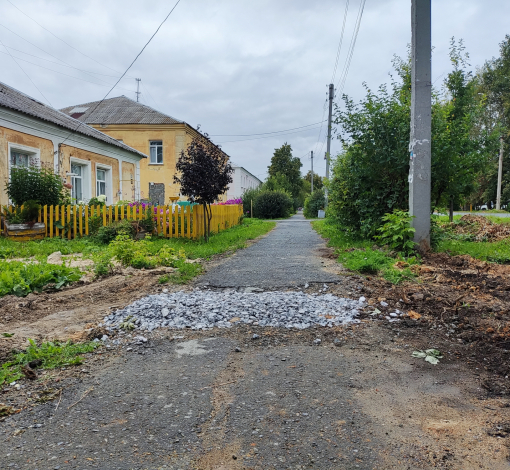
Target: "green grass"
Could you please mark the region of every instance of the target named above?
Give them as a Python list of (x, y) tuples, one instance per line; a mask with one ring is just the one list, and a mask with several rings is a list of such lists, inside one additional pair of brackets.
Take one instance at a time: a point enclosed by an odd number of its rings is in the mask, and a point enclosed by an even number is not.
[[(451, 255), (469, 255), (474, 258), (490, 262), (501, 263), (510, 263), (510, 239), (493, 242), (485, 241), (473, 241), (472, 236), (465, 234), (456, 234), (446, 228), (440, 232), (439, 240), (434, 247), (434, 252), (445, 252)], [(510, 218), (493, 216), (485, 217), (493, 223), (502, 224), (510, 224)], [(445, 224), (449, 222), (449, 218), (445, 216), (441, 216), (436, 218), (441, 224)], [(462, 216), (454, 216), (454, 223), (459, 221)]]
[[(380, 275), (392, 283), (397, 284), (403, 281), (411, 279), (415, 277), (408, 266), (403, 269), (395, 269), (394, 264), (400, 259), (396, 259), (381, 251), (372, 249), (374, 245), (374, 241), (351, 236), (338, 224), (328, 219), (315, 220), (311, 222), (314, 229), (323, 237), (329, 239), (328, 246), (336, 248), (336, 254), (338, 254), (338, 261), (347, 269), (363, 274)], [(409, 265), (418, 263), (415, 258), (409, 258), (406, 263)]]
[[(0, 237), (0, 297), (9, 293), (14, 293), (18, 295), (25, 295), (34, 290), (40, 290), (47, 284), (52, 283), (64, 285), (80, 278), (79, 269), (72, 269), (45, 263), (47, 256), (56, 251), (61, 251), (63, 255), (82, 253), (84, 258), (91, 258), (95, 260), (95, 271), (97, 275), (107, 275), (110, 271), (110, 262), (109, 247), (91, 238), (86, 238), (71, 240), (54, 238), (21, 243)], [(148, 254), (154, 256), (164, 247), (174, 248), (176, 252), (183, 249), (188, 259), (209, 259), (215, 255), (244, 248), (248, 240), (254, 239), (268, 232), (275, 226), (275, 222), (256, 219), (244, 219), (243, 224), (235, 226), (216, 234), (212, 234), (209, 241), (177, 238), (166, 238), (154, 236), (146, 243)], [(186, 282), (200, 273), (202, 269), (201, 264), (194, 264), (178, 262), (176, 266), (179, 270), (176, 274), (169, 276), (168, 281), (181, 284)], [(7, 262), (3, 259), (24, 258), (34, 257), (40, 264), (26, 264), (16, 261)]]
[(78, 365), (83, 363), (83, 358), (79, 354), (89, 353), (99, 346), (99, 343), (93, 342), (78, 344), (74, 344), (70, 342), (63, 343), (55, 342), (46, 342), (38, 346), (33, 340), (29, 340), (30, 344), (26, 351), (15, 354), (12, 361), (2, 364), (0, 368), (0, 386), (5, 383), (11, 383), (23, 377), (21, 368), (33, 360), (40, 359), (42, 362), (41, 369), (52, 369), (72, 365)]
[(505, 240), (494, 242), (480, 242), (466, 241), (446, 239), (439, 242), (433, 251), (440, 252), (445, 252), (451, 255), (469, 255), (474, 258), (486, 261), (499, 263), (503, 264), (510, 263), (510, 240)]

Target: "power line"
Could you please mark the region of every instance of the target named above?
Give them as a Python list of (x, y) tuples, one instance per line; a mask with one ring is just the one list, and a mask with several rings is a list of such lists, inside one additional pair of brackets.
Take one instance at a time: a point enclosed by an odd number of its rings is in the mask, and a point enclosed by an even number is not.
[(361, 0), (356, 21), (355, 26), (351, 40), (346, 61), (342, 75), (337, 85), (338, 90), (341, 82), (340, 92), (340, 96), (343, 92), (343, 91), (354, 52), (355, 47), (360, 26), (366, 0)]
[(42, 92), (33, 81), (30, 77), (16, 60), (10, 53), (6, 47), (0, 39), (0, 42), (2, 45), (7, 51), (11, 57), (18, 66), (31, 82), (34, 86), (48, 103), (51, 107), (52, 106), (50, 102), (45, 96)]
[(327, 105), (327, 97), (324, 102), (323, 109), (322, 119), (320, 128), (316, 143), (315, 142), (314, 150), (318, 149), (317, 148), (318, 143), (319, 143), (322, 132), (323, 123), (325, 122), (324, 117)]
[(296, 130), (296, 129), (300, 129), (313, 126), (319, 124), (320, 124), (325, 121), (320, 121), (315, 123), (307, 125), (294, 128), (287, 129), (279, 131), (268, 132), (251, 134), (228, 134), (224, 135), (220, 134), (215, 135), (211, 135), (211, 137), (216, 136), (214, 137), (228, 136), (226, 137), (237, 136), (243, 137), (248, 136), (256, 136), (270, 134), (274, 134), (279, 133)]
[[(165, 18), (158, 27), (154, 33), (143, 47), (122, 75), (115, 84), (108, 92), (100, 102), (98, 102), (92, 110), (91, 113), (103, 102), (120, 81), (126, 74), (146, 48), (158, 32), (162, 26), (164, 24), (180, 2), (182, 0), (178, 0)], [(83, 123), (81, 120), (79, 124), (75, 130), (70, 133), (68, 137), (61, 143), (63, 144), (72, 134), (78, 130), (78, 129)]]
[(69, 47), (86, 57), (100, 65), (114, 71), (118, 73), (121, 73), (106, 65), (101, 63), (93, 58), (82, 52), (59, 37), (55, 35), (52, 31), (43, 26), (30, 16), (24, 12), (18, 7), (11, 2), (10, 0), (5, 0), (24, 15), (33, 21), (43, 29), (48, 32), (57, 39), (64, 43), (65, 44)]
[(343, 40), (346, 22), (348, 11), (349, 4), (349, 0), (347, 0), (344, 15), (343, 24), (337, 52), (335, 64), (332, 76), (330, 83), (334, 83), (335, 78), (338, 64), (340, 56)]
[[(98, 75), (115, 78), (118, 78), (118, 75), (102, 74), (103, 73), (94, 72), (78, 68), (73, 66), (52, 61), (48, 59), (37, 56), (20, 50), (9, 46), (3, 46), (7, 48), (23, 54), (28, 55), (35, 58), (39, 60), (43, 60), (56, 65), (64, 67), (72, 68), (76, 70), (91, 74)], [(26, 60), (24, 59), (18, 58), (21, 60)]]
[[(9, 53), (9, 50), (7, 53), (5, 52), (0, 51), (0, 53), (5, 54), (22, 61), (53, 72), (56, 73), (69, 77), (79, 80), (94, 84), (100, 86), (107, 86), (105, 87), (111, 86), (111, 84), (106, 82), (103, 84), (87, 80), (64, 73), (32, 62), (22, 58), (16, 57)], [(131, 90), (126, 88), (120, 87), (116, 87), (119, 89), (125, 90), (131, 92), (133, 91)], [(5, 45), (3, 46), (7, 49), (8, 49)]]
[(301, 130), (291, 132), (287, 132), (282, 134), (274, 135), (268, 135), (260, 137), (256, 137), (247, 139), (242, 139), (226, 141), (222, 141), (218, 142), (218, 144), (235, 142), (241, 142), (253, 140), (257, 140), (269, 138), (273, 138), (291, 134), (295, 134), (312, 130), (320, 129), (317, 126), (316, 128), (312, 128)]
[[(6, 25), (0, 24), (0, 26), (1, 26), (6, 29), (13, 34), (17, 36), (33, 46), (45, 53), (56, 59), (64, 64), (69, 65), (67, 66), (74, 67), (69, 64), (61, 59), (60, 59), (54, 55), (46, 51), (23, 37), (5, 26)], [(88, 72), (84, 71), (84, 73), (91, 74)], [(96, 77), (91, 77), (94, 78)]]

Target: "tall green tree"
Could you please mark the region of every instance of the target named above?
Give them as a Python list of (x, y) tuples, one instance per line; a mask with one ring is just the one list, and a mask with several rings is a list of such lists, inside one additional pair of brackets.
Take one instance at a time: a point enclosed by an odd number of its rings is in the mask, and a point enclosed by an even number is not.
[(292, 149), (290, 144), (285, 143), (280, 149), (275, 149), (270, 165), (268, 168), (269, 177), (266, 183), (267, 189), (280, 189), (289, 192), (295, 200), (299, 198), (300, 192), (302, 185), (302, 181), (300, 169), (302, 166), (300, 159), (292, 156)]
[[(381, 217), (394, 209), (408, 210), (409, 136), (411, 94), (411, 73), (410, 60), (395, 58), (393, 63), (397, 73), (390, 86), (383, 85), (374, 93), (365, 83), (366, 95), (358, 104), (344, 95), (344, 109), (335, 108), (335, 123), (343, 129), (339, 137), (343, 145), (343, 152), (333, 165), (333, 176), (329, 190), (329, 211), (348, 228), (371, 236), (379, 225)], [(492, 149), (482, 137), (473, 131), (480, 110), (471, 76), (466, 70), (467, 65), (463, 45), (452, 40), (450, 54), (453, 68), (444, 83), (440, 93), (433, 92), (432, 120), (432, 208), (446, 206), (452, 197), (458, 203), (463, 201), (475, 190), (477, 173)]]
[[(510, 35), (506, 35), (505, 39), (500, 44), (500, 57), (489, 59), (477, 73), (477, 87), (478, 97), (484, 106), (484, 110), (479, 119), (478, 128), (479, 132), (493, 132), (503, 137), (504, 141), (504, 148), (502, 202), (510, 204), (510, 68)], [(492, 158), (482, 172), (480, 172), (478, 180), (480, 189), (472, 200), (476, 204), (492, 201), (495, 201), (496, 197), (498, 166), (498, 151), (494, 150)]]
[[(314, 190), (317, 189), (322, 189), (323, 187), (323, 178), (314, 172), (313, 176)], [(311, 187), (311, 177), (312, 173), (310, 169), (304, 177), (304, 181), (308, 182)]]

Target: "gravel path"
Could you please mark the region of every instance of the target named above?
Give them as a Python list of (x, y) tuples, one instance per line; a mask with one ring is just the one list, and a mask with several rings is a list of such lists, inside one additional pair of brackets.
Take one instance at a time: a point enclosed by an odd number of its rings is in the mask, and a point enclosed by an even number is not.
[(322, 269), (320, 257), (315, 255), (316, 250), (325, 247), (325, 242), (312, 228), (310, 222), (306, 220), (302, 214), (297, 214), (289, 219), (278, 221), (276, 228), (265, 237), (246, 249), (238, 251), (226, 262), (210, 270), (200, 279), (199, 284), (215, 287), (245, 287), (278, 288), (304, 285), (313, 282), (327, 283), (338, 282), (339, 277)]

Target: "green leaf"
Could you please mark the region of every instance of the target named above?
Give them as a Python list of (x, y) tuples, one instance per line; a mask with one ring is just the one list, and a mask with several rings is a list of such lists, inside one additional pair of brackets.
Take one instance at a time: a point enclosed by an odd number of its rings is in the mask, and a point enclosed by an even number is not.
[(2, 333), (3, 336), (9, 338), (9, 337), (13, 337), (14, 335), (14, 333)]

